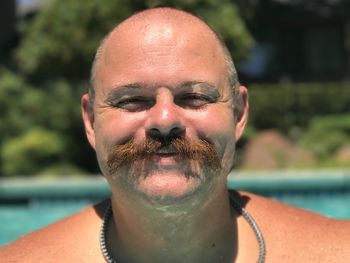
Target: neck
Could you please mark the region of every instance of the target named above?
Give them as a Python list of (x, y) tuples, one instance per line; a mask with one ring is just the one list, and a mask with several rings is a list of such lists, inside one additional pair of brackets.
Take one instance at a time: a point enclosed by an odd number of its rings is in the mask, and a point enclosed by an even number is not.
[(230, 205), (228, 191), (224, 188), (218, 191), (198, 197), (192, 197), (187, 200), (175, 204), (167, 205), (152, 204), (137, 200), (117, 197), (113, 195), (112, 200), (113, 218), (110, 222), (107, 237), (108, 246), (113, 258), (120, 263), (172, 262), (176, 263), (189, 262), (199, 262), (204, 263), (223, 262), (232, 263), (237, 253), (237, 229)]

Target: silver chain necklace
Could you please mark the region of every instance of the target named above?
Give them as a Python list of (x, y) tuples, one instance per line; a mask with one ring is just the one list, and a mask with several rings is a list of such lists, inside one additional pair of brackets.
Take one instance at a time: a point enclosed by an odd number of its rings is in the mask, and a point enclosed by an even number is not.
[[(266, 247), (264, 238), (262, 232), (253, 218), (247, 211), (245, 208), (243, 208), (230, 194), (230, 199), (233, 206), (237, 211), (239, 213), (243, 216), (248, 223), (252, 229), (257, 239), (259, 247), (259, 252), (258, 263), (264, 263), (266, 254)], [(102, 224), (100, 230), (100, 244), (101, 250), (106, 262), (111, 263), (117, 263), (117, 260), (113, 259), (109, 252), (107, 248), (106, 240), (107, 226), (109, 221), (113, 214), (111, 205), (110, 204), (105, 212)]]
[(266, 250), (266, 246), (263, 234), (258, 225), (254, 219), (248, 212), (245, 208), (241, 206), (242, 205), (231, 196), (233, 195), (229, 195), (230, 197), (231, 203), (234, 208), (243, 216), (252, 229), (257, 239), (259, 248), (259, 252), (258, 263), (263, 263), (265, 262)]

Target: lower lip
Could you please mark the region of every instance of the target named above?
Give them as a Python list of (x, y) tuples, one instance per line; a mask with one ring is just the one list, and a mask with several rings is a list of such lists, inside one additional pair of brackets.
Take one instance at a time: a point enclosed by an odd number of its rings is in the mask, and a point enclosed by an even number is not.
[(159, 164), (166, 165), (170, 165), (178, 163), (184, 159), (179, 155), (177, 154), (154, 154), (156, 155), (152, 155), (151, 160), (152, 161)]

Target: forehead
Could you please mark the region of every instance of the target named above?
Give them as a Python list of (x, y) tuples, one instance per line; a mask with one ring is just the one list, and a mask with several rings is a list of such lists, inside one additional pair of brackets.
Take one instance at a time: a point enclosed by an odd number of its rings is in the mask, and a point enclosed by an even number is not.
[(103, 89), (109, 87), (124, 85), (130, 83), (145, 83), (151, 86), (163, 85), (170, 86), (176, 86), (176, 84), (188, 81), (200, 81), (215, 84), (226, 77), (226, 66), (223, 53), (213, 32), (211, 32), (203, 22), (195, 21), (172, 21), (163, 17), (146, 22), (138, 20), (122, 24), (112, 32), (105, 42), (102, 53), (96, 68), (96, 86)]

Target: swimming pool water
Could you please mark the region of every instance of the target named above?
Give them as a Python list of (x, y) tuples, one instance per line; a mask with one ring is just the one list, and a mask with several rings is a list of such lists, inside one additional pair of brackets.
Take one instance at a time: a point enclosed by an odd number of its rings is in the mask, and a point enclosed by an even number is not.
[(47, 206), (25, 205), (0, 205), (0, 209), (1, 213), (0, 218), (0, 246), (5, 244), (11, 241), (16, 239), (26, 233), (28, 233), (43, 226), (47, 225), (56, 221), (59, 219), (72, 214), (77, 211), (89, 205), (88, 203), (82, 202), (71, 202), (73, 203), (62, 205)]
[[(109, 190), (103, 179), (91, 179), (85, 180), (67, 180), (40, 182), (19, 180), (0, 184), (0, 246), (10, 242), (24, 234), (44, 226), (84, 208), (93, 203), (103, 199), (109, 195)], [(341, 219), (350, 219), (350, 173), (333, 173), (332, 177), (318, 174), (318, 176), (292, 176), (285, 172), (283, 176), (272, 175), (269, 171), (268, 176), (264, 174), (251, 176), (250, 174), (234, 174), (229, 177), (228, 184), (229, 189), (239, 189), (257, 193), (286, 203), (320, 213), (326, 216)]]

